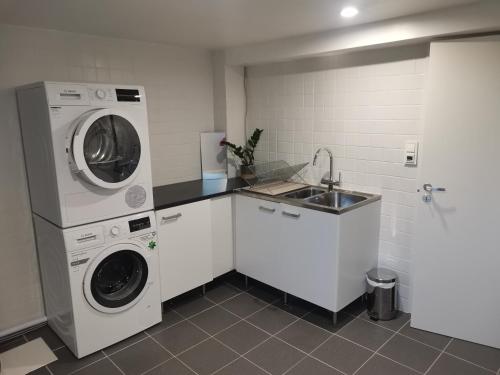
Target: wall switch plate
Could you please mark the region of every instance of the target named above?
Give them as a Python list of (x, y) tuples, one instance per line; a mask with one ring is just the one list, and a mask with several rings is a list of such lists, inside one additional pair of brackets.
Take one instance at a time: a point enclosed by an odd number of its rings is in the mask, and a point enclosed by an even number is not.
[(416, 166), (417, 164), (418, 152), (418, 142), (414, 141), (408, 141), (410, 142), (406, 142), (404, 152), (404, 164), (407, 166)]

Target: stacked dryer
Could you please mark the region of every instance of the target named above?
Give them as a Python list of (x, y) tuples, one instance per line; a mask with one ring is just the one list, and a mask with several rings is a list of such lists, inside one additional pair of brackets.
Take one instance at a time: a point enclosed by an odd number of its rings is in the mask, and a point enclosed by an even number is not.
[(101, 349), (145, 329), (161, 320), (158, 260), (154, 214), (146, 101), (144, 89), (138, 86), (42, 82), (18, 88), (17, 92), (27, 174), (36, 233), (46, 312), (49, 324), (78, 358)]

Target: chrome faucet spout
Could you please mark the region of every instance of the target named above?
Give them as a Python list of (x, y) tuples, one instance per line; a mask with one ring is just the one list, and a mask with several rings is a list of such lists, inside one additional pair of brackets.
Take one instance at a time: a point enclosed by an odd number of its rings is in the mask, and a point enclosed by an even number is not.
[(333, 155), (331, 151), (327, 148), (319, 148), (316, 152), (313, 159), (313, 166), (315, 166), (316, 165), (319, 154), (323, 151), (327, 152), (329, 156), (329, 174), (328, 179), (324, 178), (321, 179), (321, 183), (324, 184), (328, 185), (328, 190), (331, 191), (333, 190), (333, 186), (340, 186), (340, 172), (339, 175), (339, 180), (335, 181), (333, 178)]

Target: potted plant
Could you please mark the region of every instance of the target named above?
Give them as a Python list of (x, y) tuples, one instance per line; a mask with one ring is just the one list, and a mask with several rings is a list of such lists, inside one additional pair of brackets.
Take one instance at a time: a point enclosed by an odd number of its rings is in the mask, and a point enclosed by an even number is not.
[(230, 152), (240, 160), (240, 169), (241, 177), (245, 178), (249, 178), (254, 177), (253, 173), (249, 167), (254, 165), (254, 152), (257, 145), (260, 139), (261, 134), (264, 130), (256, 128), (249, 139), (247, 140), (246, 144), (242, 146), (238, 146), (224, 139), (220, 142), (221, 146), (227, 146)]

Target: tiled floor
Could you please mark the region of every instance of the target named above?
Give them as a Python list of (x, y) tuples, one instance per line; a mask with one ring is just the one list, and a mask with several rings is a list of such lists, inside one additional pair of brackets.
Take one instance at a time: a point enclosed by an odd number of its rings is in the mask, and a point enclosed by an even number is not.
[(500, 350), (490, 348), (414, 329), (409, 326), (409, 315), (401, 313), (396, 320), (385, 322), (373, 322), (367, 316), (360, 302), (353, 303), (340, 313), (338, 325), (334, 327), (329, 313), (306, 302), (290, 297), (288, 305), (283, 305), (281, 292), (253, 281), (246, 289), (241, 275), (233, 274), (209, 285), (205, 297), (197, 290), (167, 303), (162, 323), (111, 347), (80, 360), (76, 359), (47, 326), (1, 346), (0, 352), (25, 341), (41, 336), (54, 351), (59, 360), (35, 372), (37, 374), (161, 374), (184, 375), (192, 374), (245, 375), (257, 374), (320, 375), (334, 374), (385, 375), (399, 374), (462, 375), (500, 374)]

